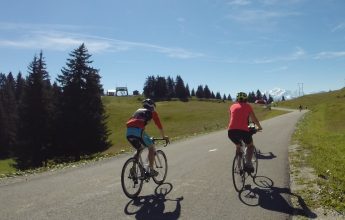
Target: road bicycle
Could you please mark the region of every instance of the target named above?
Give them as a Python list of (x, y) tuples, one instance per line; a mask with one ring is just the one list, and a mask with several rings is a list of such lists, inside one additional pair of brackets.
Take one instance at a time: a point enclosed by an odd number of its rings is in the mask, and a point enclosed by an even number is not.
[[(121, 174), (121, 182), (122, 188), (126, 196), (130, 198), (134, 198), (138, 196), (141, 192), (144, 181), (149, 182), (151, 178), (157, 185), (163, 184), (166, 178), (168, 169), (167, 158), (165, 154), (162, 150), (155, 149), (154, 170), (158, 172), (159, 175), (151, 176), (147, 169), (148, 164), (148, 160), (147, 155), (142, 155), (144, 150), (148, 148), (144, 147), (139, 138), (134, 138), (131, 142), (137, 150), (135, 154), (124, 163)], [(165, 141), (164, 147), (169, 144), (169, 140), (161, 138), (151, 138), (155, 144), (156, 141)]]
[[(247, 179), (250, 175), (252, 178), (255, 178), (257, 174), (258, 166), (258, 158), (257, 160), (258, 154), (257, 149), (254, 145), (252, 160), (251, 159), (254, 169), (253, 173), (249, 171), (245, 168), (247, 147), (245, 143), (244, 143), (242, 139), (241, 142), (240, 152), (237, 152), (233, 160), (232, 171), (233, 184), (237, 192), (241, 191), (245, 185), (246, 178)], [(249, 130), (252, 136), (254, 134), (258, 131), (256, 127), (250, 124), (249, 129)]]

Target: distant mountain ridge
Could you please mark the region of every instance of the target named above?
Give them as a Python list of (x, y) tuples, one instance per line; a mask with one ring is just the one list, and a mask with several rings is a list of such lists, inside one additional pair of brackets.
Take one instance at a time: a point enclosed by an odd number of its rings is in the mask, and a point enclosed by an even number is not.
[(275, 101), (281, 101), (283, 96), (284, 96), (285, 100), (293, 99), (294, 98), (298, 97), (298, 94), (295, 94), (298, 92), (293, 92), (289, 90), (287, 90), (280, 88), (275, 88), (268, 91), (265, 91), (264, 94), (268, 97), (269, 94), (274, 100)]

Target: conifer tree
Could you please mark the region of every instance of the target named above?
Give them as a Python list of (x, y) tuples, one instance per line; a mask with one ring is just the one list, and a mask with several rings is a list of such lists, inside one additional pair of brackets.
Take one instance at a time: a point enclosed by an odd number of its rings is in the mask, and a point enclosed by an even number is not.
[(72, 155), (75, 160), (79, 160), (82, 155), (101, 150), (109, 147), (108, 136), (109, 134), (105, 122), (106, 117), (104, 112), (104, 108), (101, 101), (101, 95), (102, 87), (99, 82), (100, 78), (97, 70), (90, 66), (92, 62), (86, 46), (83, 44), (70, 53), (70, 58), (67, 59), (66, 67), (61, 70), (62, 74), (57, 77), (61, 87), (61, 96), (58, 107), (60, 112), (59, 119), (60, 124), (59, 129), (60, 132), (58, 137), (60, 153), (67, 156)]
[(233, 100), (230, 94), (229, 94), (227, 98), (228, 101), (233, 101)]
[(191, 96), (196, 96), (194, 88), (193, 88), (191, 92)]
[(166, 81), (167, 85), (167, 93), (168, 99), (170, 99), (176, 97), (175, 90), (175, 84), (173, 79), (169, 76)]
[(176, 78), (175, 85), (175, 89), (176, 97), (182, 100), (186, 100), (187, 99), (186, 88), (184, 84), (184, 82), (182, 78), (178, 75)]
[(38, 167), (42, 166), (44, 161), (45, 163), (48, 158), (48, 153), (51, 149), (51, 123), (52, 109), (51, 90), (51, 86), (48, 73), (46, 69), (46, 65), (43, 57), (43, 53), (41, 52), (39, 57), (35, 56), (33, 61), (29, 66), (28, 71), (28, 75), (21, 104), (19, 108), (20, 121), (21, 121), (18, 134), (19, 138), (15, 153), (17, 165), (21, 168)]
[(156, 81), (155, 85), (154, 90), (155, 97), (153, 97), (157, 100), (162, 100), (168, 97), (168, 90), (167, 83), (165, 78), (160, 76), (157, 76), (155, 81)]
[(155, 77), (153, 76), (148, 76), (145, 82), (143, 90), (144, 96), (148, 98), (153, 98), (155, 97), (154, 90), (156, 82)]
[(200, 84), (197, 88), (196, 95), (197, 98), (205, 98), (203, 86), (201, 85)]
[(209, 99), (211, 98), (211, 94), (212, 95), (210, 90), (208, 86), (206, 85), (205, 84), (204, 91), (204, 98)]
[(216, 95), (216, 99), (221, 100), (221, 96), (219, 92), (217, 92)]
[(0, 156), (8, 157), (12, 153), (16, 140), (17, 128), (16, 130), (17, 114), (17, 109), (15, 97), (15, 81), (11, 72), (7, 76), (7, 77), (3, 74), (0, 75)]
[(186, 94), (187, 98), (191, 97), (189, 86), (190, 85), (186, 84)]

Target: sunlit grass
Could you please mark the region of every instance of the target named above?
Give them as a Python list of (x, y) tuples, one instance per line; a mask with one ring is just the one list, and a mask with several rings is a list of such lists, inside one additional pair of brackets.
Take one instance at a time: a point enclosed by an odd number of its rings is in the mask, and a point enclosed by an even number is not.
[[(166, 135), (170, 137), (172, 141), (196, 135), (207, 133), (218, 130), (224, 130), (227, 128), (229, 119), (228, 110), (229, 106), (233, 103), (226, 101), (224, 102), (216, 100), (199, 100), (193, 99), (188, 102), (183, 102), (178, 100), (170, 101), (157, 102), (157, 112), (159, 113)], [(135, 111), (140, 107), (143, 98), (140, 96), (118, 97), (108, 97), (110, 96), (102, 98), (108, 116), (107, 123), (108, 127), (111, 132), (109, 138), (113, 145), (109, 149), (102, 153), (104, 155), (106, 154), (115, 155), (123, 151), (130, 151), (132, 149), (125, 137), (126, 127), (126, 122)], [(257, 116), (261, 121), (287, 112), (274, 110), (268, 110), (259, 105), (253, 105)], [(146, 128), (146, 132), (154, 137), (160, 135), (153, 122), (152, 121)], [(16, 170), (7, 163), (7, 168), (2, 169), (0, 166), (0, 173), (16, 171)], [(5, 164), (6, 164), (6, 161), (0, 161)]]
[(311, 152), (306, 158), (306, 162), (315, 169), (317, 175), (325, 178), (318, 178), (317, 182), (320, 187), (320, 203), (324, 206), (333, 208), (341, 212), (345, 212), (345, 89), (337, 91), (305, 96), (295, 100), (280, 103), (280, 106), (286, 106), (293, 107), (301, 104), (308, 107), (311, 111), (307, 115), (298, 128), (294, 138), (302, 145), (300, 146)]
[(13, 159), (7, 159), (3, 160), (0, 160), (0, 175), (3, 174), (7, 174), (11, 173), (16, 172), (16, 170), (13, 166), (15, 162), (14, 161)]
[[(200, 101), (193, 99), (188, 102), (177, 101), (179, 100), (170, 101), (157, 102), (157, 112), (158, 112), (166, 134), (168, 136), (173, 140), (179, 139), (191, 136), (227, 128), (229, 115), (228, 114), (228, 109), (232, 102), (213, 101)], [(141, 97), (105, 97), (104, 99), (109, 117), (109, 121), (108, 125), (112, 132), (110, 139), (112, 142), (112, 147), (105, 152), (108, 153), (116, 153), (122, 150), (126, 150), (131, 149), (125, 137), (126, 128), (125, 126), (126, 122), (136, 109), (141, 107)], [(258, 118), (262, 120), (286, 113), (285, 111), (268, 110), (259, 105), (253, 105)], [(146, 128), (147, 133), (153, 136), (160, 135), (152, 121)]]

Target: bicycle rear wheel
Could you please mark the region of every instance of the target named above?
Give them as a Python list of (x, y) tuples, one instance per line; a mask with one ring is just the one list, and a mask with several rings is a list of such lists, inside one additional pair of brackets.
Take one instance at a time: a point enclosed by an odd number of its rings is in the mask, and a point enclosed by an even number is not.
[(256, 177), (258, 168), (257, 150), (255, 146), (254, 147), (252, 159), (252, 163), (254, 168), (254, 172), (250, 173), (250, 175), (254, 178)]
[(165, 181), (167, 174), (168, 168), (167, 159), (165, 153), (161, 150), (157, 150), (155, 154), (154, 167), (154, 168), (158, 173), (158, 175), (152, 177), (155, 183), (157, 184), (161, 184)]
[(236, 154), (233, 160), (232, 170), (232, 174), (233, 182), (235, 189), (238, 192), (240, 192), (244, 186), (245, 182), (245, 177), (244, 164), (244, 160), (241, 155)]
[(129, 158), (125, 163), (122, 169), (121, 176), (121, 182), (122, 188), (126, 196), (130, 198), (134, 198), (138, 196), (141, 191), (143, 184), (144, 169), (143, 168), (139, 162), (134, 158)]

